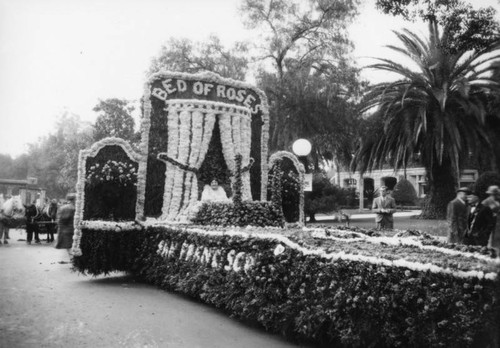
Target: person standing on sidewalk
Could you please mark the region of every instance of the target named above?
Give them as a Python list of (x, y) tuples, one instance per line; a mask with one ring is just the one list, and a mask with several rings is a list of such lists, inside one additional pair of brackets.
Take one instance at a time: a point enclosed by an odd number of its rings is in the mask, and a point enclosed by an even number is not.
[(372, 209), (376, 214), (376, 226), (378, 230), (385, 229), (393, 229), (393, 214), (396, 209), (396, 205), (395, 201), (392, 197), (387, 195), (387, 186), (381, 186), (379, 190), (380, 190), (380, 196), (374, 199)]
[(74, 229), (74, 225), (73, 221), (75, 212), (75, 207), (74, 203), (76, 198), (75, 194), (68, 194), (66, 198), (68, 202), (61, 207), (60, 208), (57, 213), (57, 221), (58, 229), (57, 240), (55, 248), (58, 249), (67, 249), (68, 254), (71, 255), (70, 249), (72, 248)]
[(468, 209), (466, 201), (467, 196), (470, 192), (469, 188), (463, 187), (458, 189), (456, 194), (456, 198), (449, 202), (447, 208), (447, 214), (448, 230), (447, 243), (454, 243), (463, 244), (465, 238), (468, 233)]

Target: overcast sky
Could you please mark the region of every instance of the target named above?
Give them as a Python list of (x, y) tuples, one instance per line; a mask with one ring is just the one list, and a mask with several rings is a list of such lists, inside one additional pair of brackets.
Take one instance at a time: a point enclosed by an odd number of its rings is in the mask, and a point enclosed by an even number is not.
[[(145, 73), (151, 60), (170, 37), (186, 37), (193, 40), (204, 40), (212, 33), (220, 37), (225, 44), (230, 45), (234, 42), (254, 37), (254, 33), (245, 30), (237, 10), (239, 0), (0, 0), (0, 152), (17, 156), (26, 150), (26, 144), (36, 142), (38, 138), (50, 133), (58, 116), (65, 110), (80, 115), (83, 119), (94, 123), (96, 116), (92, 109), (100, 99), (117, 98), (136, 100), (142, 96)], [(373, 0), (365, 0), (358, 21), (351, 28), (352, 38), (356, 45), (355, 57), (386, 55), (381, 47), (392, 40), (391, 29), (401, 28), (401, 20), (381, 14), (374, 10)], [(480, 3), (498, 7), (498, 0), (481, 0)], [(364, 60), (358, 59), (360, 66)], [(412, 29), (420, 28), (413, 24)]]

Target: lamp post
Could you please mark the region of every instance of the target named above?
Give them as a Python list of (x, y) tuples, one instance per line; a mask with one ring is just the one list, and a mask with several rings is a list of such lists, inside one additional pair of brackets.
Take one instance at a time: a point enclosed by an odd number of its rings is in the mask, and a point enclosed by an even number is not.
[[(307, 156), (310, 154), (312, 147), (311, 143), (305, 139), (298, 139), (293, 143), (292, 148), (293, 153), (297, 156), (300, 161), (304, 166), (305, 175), (304, 176), (304, 181), (310, 182), (310, 184), (304, 191), (303, 195), (305, 196), (305, 191), (312, 191), (312, 175), (308, 173), (308, 167)], [(304, 224), (306, 224), (306, 218), (304, 215)], [(304, 213), (306, 212), (301, 212)]]

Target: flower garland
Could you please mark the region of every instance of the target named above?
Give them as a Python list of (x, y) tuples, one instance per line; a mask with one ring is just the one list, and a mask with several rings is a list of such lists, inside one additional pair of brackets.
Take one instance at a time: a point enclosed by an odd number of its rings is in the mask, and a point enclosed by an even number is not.
[(141, 131), (141, 142), (139, 148), (139, 153), (141, 157), (139, 164), (138, 173), (137, 192), (136, 215), (137, 219), (141, 220), (145, 219), (144, 209), (145, 203), (146, 187), (147, 167), (149, 148), (149, 137), (151, 126), (151, 117), (150, 117), (152, 109), (151, 96), (151, 89), (147, 82), (144, 87), (144, 95), (142, 99), (143, 105), (143, 113), (148, 116), (142, 118), (140, 127)]
[[(179, 111), (175, 107), (171, 107), (168, 111), (167, 121), (168, 131), (168, 152), (169, 158), (176, 158), (179, 150), (179, 137), (178, 132), (179, 124)], [(162, 213), (162, 219), (167, 219), (170, 206), (172, 198), (172, 192), (174, 180), (174, 174), (176, 170), (174, 166), (170, 163), (166, 163), (165, 180)]]
[(198, 180), (196, 174), (198, 171), (201, 164), (200, 157), (204, 159), (206, 153), (203, 153), (203, 158), (201, 153), (203, 146), (203, 138), (205, 118), (204, 114), (201, 111), (195, 110), (191, 113), (192, 123), (191, 152), (188, 163), (191, 168), (196, 168), (196, 172), (190, 172), (186, 173), (187, 179), (187, 187), (185, 188), (187, 193), (182, 210), (185, 211), (189, 210), (196, 203), (198, 196)]
[[(178, 161), (185, 164), (189, 156), (189, 142), (185, 140), (190, 138), (190, 112), (183, 110), (180, 113), (179, 139), (178, 154)], [(174, 175), (174, 180), (172, 192), (172, 196), (168, 213), (168, 219), (173, 220), (175, 219), (179, 212), (181, 207), (181, 201), (183, 196), (184, 180), (184, 172), (178, 168), (175, 168)], [(188, 145), (183, 145), (187, 143)]]
[(231, 115), (226, 113), (219, 116), (219, 121), (221, 136), (221, 140), (223, 155), (228, 168), (233, 176), (236, 170), (234, 161), (236, 153), (234, 148), (232, 132), (231, 121)]
[[(195, 138), (197, 143), (198, 139), (200, 142), (198, 155), (196, 159), (195, 166), (199, 169), (203, 162), (208, 151), (209, 146), (213, 131), (216, 119), (216, 114), (210, 112), (203, 116), (203, 122), (195, 122), (201, 129), (200, 135), (201, 139), (200, 141), (197, 134)], [(195, 176), (193, 176), (193, 186), (189, 189), (191, 189), (190, 205), (195, 205), (198, 200), (198, 178)]]
[[(107, 137), (93, 144), (89, 149), (81, 150), (79, 154), (77, 178), (74, 223), (75, 229), (73, 237), (72, 252), (77, 256), (81, 255), (80, 243), (81, 241), (81, 229), (80, 225), (83, 220), (84, 213), (85, 191), (85, 185), (87, 178), (86, 167), (87, 159), (90, 157), (95, 157), (105, 146), (120, 146), (131, 160), (139, 164), (139, 172), (137, 177), (139, 177), (141, 160), (143, 159), (142, 156), (134, 151), (128, 142), (120, 138), (112, 137)], [(139, 192), (137, 198), (139, 201)], [(137, 182), (138, 186), (140, 181)]]
[[(350, 242), (364, 241), (375, 244), (399, 245), (412, 246), (417, 247), (422, 250), (427, 250), (434, 251), (450, 255), (457, 255), (495, 263), (500, 265), (500, 258), (493, 258), (476, 253), (465, 252), (457, 250), (446, 248), (429, 245), (425, 245), (414, 237), (407, 237), (403, 238), (394, 236), (395, 237), (387, 237), (383, 236), (379, 237), (371, 237), (361, 233), (351, 231), (347, 232), (342, 230), (330, 229), (326, 231), (324, 230), (316, 229), (311, 232), (312, 237), (320, 239), (326, 239), (340, 241), (349, 243)], [(356, 238), (342, 238), (330, 236), (327, 235), (327, 231), (334, 231), (335, 233), (356, 235)]]
[(242, 144), (241, 148), (246, 151), (242, 151), (242, 163), (248, 163), (248, 165), (243, 167), (242, 170), (243, 194), (243, 200), (252, 200), (250, 176), (250, 169), (254, 163), (254, 159), (250, 157), (251, 141), (251, 118), (250, 117), (246, 118), (241, 118), (241, 138)]

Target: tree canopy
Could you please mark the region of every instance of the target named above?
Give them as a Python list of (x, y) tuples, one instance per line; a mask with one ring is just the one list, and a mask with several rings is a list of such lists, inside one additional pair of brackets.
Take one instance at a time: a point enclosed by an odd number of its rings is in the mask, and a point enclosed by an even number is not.
[(98, 113), (98, 116), (94, 126), (94, 140), (97, 141), (107, 137), (118, 137), (133, 142), (136, 140), (134, 129), (135, 122), (131, 114), (135, 108), (129, 101), (115, 98), (101, 100), (93, 109), (93, 111)]
[(313, 154), (316, 164), (319, 158), (333, 154), (338, 158), (350, 157), (352, 143), (353, 125), (355, 117), (354, 106), (362, 87), (359, 81), (358, 71), (348, 55), (352, 47), (348, 37), (347, 26), (356, 14), (357, 1), (331, 1), (313, 0), (305, 2), (293, 1), (245, 0), (241, 8), (247, 27), (263, 31), (262, 44), (255, 48), (262, 64), (257, 76), (257, 83), (266, 93), (270, 101), (271, 122), (270, 127), (270, 151), (289, 149), (294, 141), (301, 136), (313, 141)]
[[(372, 86), (364, 101), (364, 110), (375, 110), (375, 119), (380, 121), (371, 124), (377, 129), (363, 139), (354, 161), (361, 170), (373, 169), (387, 163), (397, 168), (405, 165), (417, 155), (427, 170), (430, 189), (428, 204), (424, 210), (424, 217), (444, 217), (446, 204), (452, 197), (457, 184), (460, 169), (469, 157), (491, 156), (492, 152), (484, 153), (485, 149), (492, 150), (486, 123), (491, 97), (500, 93), (500, 83), (494, 77), (498, 68), (496, 64), (500, 59), (499, 43), (491, 42), (484, 47), (480, 47), (475, 44), (458, 46), (449, 46), (448, 39), (455, 34), (452, 27), (441, 28), (437, 20), (429, 20), (429, 38), (422, 38), (407, 30), (395, 33), (403, 46), (388, 46), (395, 52), (411, 60), (418, 69), (411, 69), (409, 65), (396, 60), (381, 58), (371, 68), (396, 73), (401, 78), (393, 82), (385, 82)], [(399, 7), (392, 7), (394, 11), (399, 11)]]
[(209, 71), (214, 72), (224, 77), (239, 80), (244, 80), (248, 69), (248, 52), (247, 45), (241, 42), (237, 42), (229, 49), (224, 47), (217, 36), (211, 35), (205, 42), (193, 42), (188, 39), (171, 38), (162, 46), (159, 54), (153, 58), (148, 73), (150, 75), (161, 70), (180, 71), (188, 73), (196, 73), (202, 71)]
[(93, 142), (93, 130), (91, 124), (87, 122), (83, 122), (78, 115), (65, 112), (59, 116), (59, 118), (55, 125), (54, 132), (45, 137), (39, 139), (37, 143), (30, 144), (28, 154), (25, 156), (28, 164), (28, 171), (27, 175), (38, 178), (38, 185), (46, 189), (48, 197), (63, 197), (67, 192), (74, 191), (77, 179), (78, 157), (79, 151), (89, 147)]

